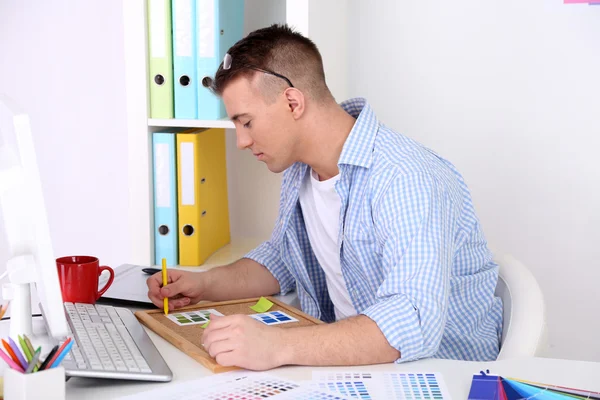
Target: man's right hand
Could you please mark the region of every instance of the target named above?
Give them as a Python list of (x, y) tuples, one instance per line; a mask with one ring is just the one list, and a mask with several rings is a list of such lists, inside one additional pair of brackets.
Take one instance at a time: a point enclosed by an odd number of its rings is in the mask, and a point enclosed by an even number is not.
[(159, 308), (163, 308), (163, 300), (166, 296), (169, 300), (169, 310), (180, 308), (190, 304), (195, 304), (203, 299), (203, 278), (204, 272), (195, 272), (183, 271), (175, 269), (167, 269), (168, 284), (162, 288), (162, 272), (158, 272), (148, 278), (147, 285), (149, 289), (148, 294), (149, 299)]

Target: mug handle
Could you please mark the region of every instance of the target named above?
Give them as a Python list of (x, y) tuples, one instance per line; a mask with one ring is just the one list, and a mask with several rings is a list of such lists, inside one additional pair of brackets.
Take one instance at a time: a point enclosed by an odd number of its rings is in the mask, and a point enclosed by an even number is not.
[(111, 267), (107, 266), (100, 266), (99, 269), (99, 276), (101, 275), (104, 270), (109, 271), (110, 275), (110, 276), (107, 282), (103, 288), (98, 292), (96, 301), (97, 300), (106, 292), (112, 283), (114, 279), (114, 271)]

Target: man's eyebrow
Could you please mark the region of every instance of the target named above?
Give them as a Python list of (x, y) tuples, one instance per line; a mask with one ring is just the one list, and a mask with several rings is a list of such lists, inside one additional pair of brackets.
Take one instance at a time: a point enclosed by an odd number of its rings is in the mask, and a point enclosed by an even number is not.
[(233, 115), (231, 118), (232, 121), (236, 121), (241, 117), (248, 116), (251, 114), (247, 113), (240, 113)]

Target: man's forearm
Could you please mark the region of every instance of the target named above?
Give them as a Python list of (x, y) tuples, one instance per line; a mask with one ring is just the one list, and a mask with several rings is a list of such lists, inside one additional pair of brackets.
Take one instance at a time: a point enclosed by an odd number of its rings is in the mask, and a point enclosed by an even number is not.
[(214, 301), (221, 301), (271, 295), (279, 293), (280, 289), (278, 281), (274, 277), (264, 266), (250, 259), (243, 258), (231, 264), (211, 269), (203, 274), (207, 275), (203, 282), (204, 286), (203, 291), (203, 296), (205, 300)]
[(282, 364), (311, 365), (360, 365), (392, 362), (400, 358), (400, 352), (391, 346), (375, 322), (363, 314), (330, 324), (295, 328), (281, 329), (281, 347)]

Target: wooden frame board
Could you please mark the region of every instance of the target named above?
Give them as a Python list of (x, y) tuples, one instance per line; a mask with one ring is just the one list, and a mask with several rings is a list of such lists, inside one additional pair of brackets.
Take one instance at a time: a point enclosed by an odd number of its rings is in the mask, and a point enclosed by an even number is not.
[[(199, 324), (184, 326), (179, 326), (167, 317), (162, 309), (135, 311), (135, 315), (141, 323), (213, 372), (217, 373), (240, 369), (236, 367), (225, 367), (218, 364), (204, 349), (202, 345), (202, 337), (204, 330)], [(171, 311), (171, 313), (211, 309), (218, 311), (224, 315), (245, 314), (245, 315), (258, 314), (249, 307), (255, 304), (259, 298), (244, 299), (220, 302), (203, 302)], [(323, 323), (322, 321), (307, 314), (272, 297), (266, 297), (274, 304), (268, 311), (282, 311), (299, 320), (275, 326), (282, 328), (288, 328), (314, 325)]]

